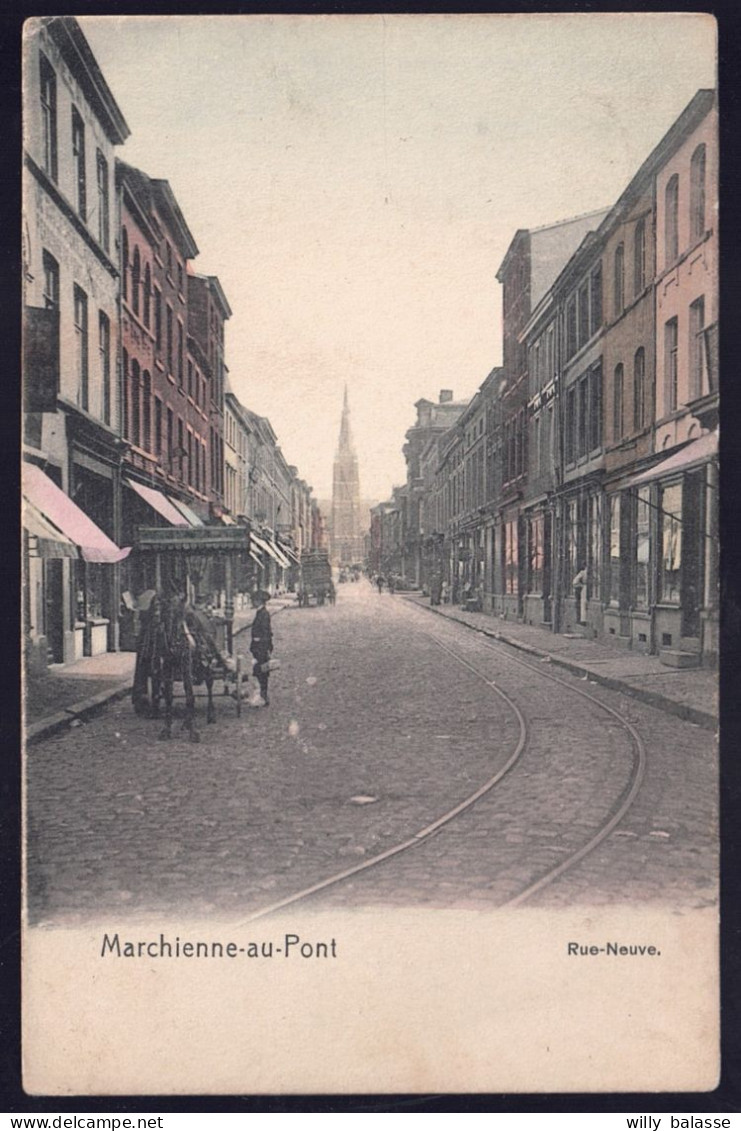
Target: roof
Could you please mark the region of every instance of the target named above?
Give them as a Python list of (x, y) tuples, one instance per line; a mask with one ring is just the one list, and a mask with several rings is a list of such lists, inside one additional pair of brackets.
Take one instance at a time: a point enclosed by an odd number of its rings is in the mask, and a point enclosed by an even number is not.
[(126, 186), (149, 223), (155, 208), (165, 222), (179, 249), (186, 259), (191, 259), (198, 255), (198, 248), (185, 220), (173, 191), (168, 181), (149, 177), (145, 172), (118, 159), (116, 163), (116, 175), (118, 181)]
[(40, 19), (39, 26), (45, 26), (83, 90), (91, 106), (97, 115), (110, 141), (114, 144), (123, 144), (131, 132), (98, 64), (87, 40), (77, 20), (71, 16), (56, 16)]

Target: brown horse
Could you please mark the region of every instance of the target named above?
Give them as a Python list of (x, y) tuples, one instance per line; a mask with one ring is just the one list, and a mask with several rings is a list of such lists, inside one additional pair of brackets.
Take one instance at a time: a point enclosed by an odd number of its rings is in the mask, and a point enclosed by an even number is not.
[(132, 700), (136, 714), (160, 717), (160, 699), (165, 698), (165, 725), (159, 736), (162, 740), (171, 738), (174, 682), (183, 682), (186, 708), (182, 729), (188, 730), (191, 741), (197, 742), (201, 739), (194, 722), (195, 708), (194, 687), (205, 683), (208, 697), (206, 723), (215, 723), (216, 716), (213, 700), (213, 686), (216, 675), (224, 668), (225, 663), (208, 628), (207, 618), (179, 596), (166, 597), (156, 593), (143, 617), (137, 651)]

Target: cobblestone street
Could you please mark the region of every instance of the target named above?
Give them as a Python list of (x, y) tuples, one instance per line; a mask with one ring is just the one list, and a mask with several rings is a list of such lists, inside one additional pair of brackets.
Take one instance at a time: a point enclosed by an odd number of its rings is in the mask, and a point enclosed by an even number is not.
[[(217, 697), (217, 723), (205, 726), (204, 700), (199, 699), (200, 744), (192, 744), (176, 725), (172, 742), (158, 741), (159, 722), (135, 717), (128, 699), (113, 703), (98, 717), (27, 750), (28, 899), (32, 923), (71, 924), (111, 915), (139, 918), (179, 915), (247, 916), (403, 842), (469, 797), (508, 762), (521, 735), (515, 704), (528, 730), (521, 758), (492, 790), (424, 842), (311, 898), (318, 907), (406, 906), (489, 908), (499, 906), (586, 841), (625, 791), (633, 760), (631, 737), (617, 719), (569, 689), (585, 690), (629, 720), (642, 737), (648, 754), (646, 774), (633, 806), (608, 838), (576, 866), (532, 898), (535, 906), (648, 902), (698, 908), (714, 903), (716, 867), (716, 747), (711, 733), (573, 676), (515, 662), (505, 646), (490, 644), (460, 624), (436, 618), (399, 596), (379, 595), (365, 582), (340, 586), (336, 607), (286, 608), (274, 616), (275, 653), (283, 667), (272, 676), (270, 708), (237, 710), (232, 698)], [(236, 640), (242, 652), (249, 642), (245, 633)]]

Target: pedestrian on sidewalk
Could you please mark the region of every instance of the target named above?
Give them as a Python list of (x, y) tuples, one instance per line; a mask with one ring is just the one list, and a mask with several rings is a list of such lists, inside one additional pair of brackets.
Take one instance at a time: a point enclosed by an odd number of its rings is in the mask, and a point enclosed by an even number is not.
[(259, 683), (261, 696), (266, 706), (269, 705), (268, 689), (269, 673), (268, 665), (273, 649), (273, 643), (271, 619), (266, 607), (271, 595), (266, 591), (259, 591), (255, 596), (256, 612), (252, 625), (250, 650), (254, 658), (253, 672)]

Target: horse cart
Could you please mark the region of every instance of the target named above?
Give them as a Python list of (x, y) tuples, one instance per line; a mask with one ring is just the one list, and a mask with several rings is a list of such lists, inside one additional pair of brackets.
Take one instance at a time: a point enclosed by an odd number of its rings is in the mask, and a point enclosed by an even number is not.
[(300, 607), (307, 607), (314, 598), (316, 605), (322, 605), (327, 601), (334, 603), (334, 589), (331, 566), (327, 552), (313, 551), (302, 553), (300, 561), (300, 579), (298, 593), (298, 602)]
[[(164, 699), (164, 727), (159, 737), (170, 738), (172, 729), (174, 685), (182, 682), (185, 705), (184, 727), (193, 742), (200, 738), (195, 725), (195, 687), (205, 686), (207, 700), (206, 721), (211, 724), (217, 718), (212, 695), (216, 681), (222, 681), (224, 694), (235, 698), (237, 716), (241, 715), (243, 698), (241, 658), (233, 656), (234, 579), (240, 562), (249, 550), (249, 532), (243, 527), (160, 528), (138, 527), (136, 552), (154, 557), (155, 588), (137, 597), (139, 620), (132, 702), (136, 714), (160, 717), (160, 701)], [(210, 570), (215, 563), (223, 567), (225, 602), (223, 622), (218, 623), (208, 610), (206, 596)]]

